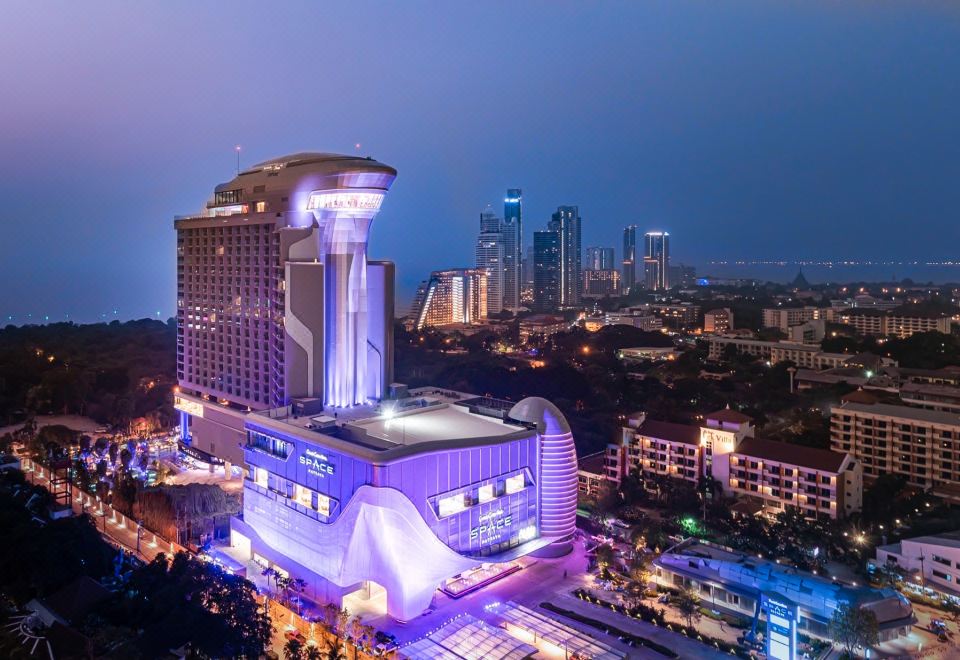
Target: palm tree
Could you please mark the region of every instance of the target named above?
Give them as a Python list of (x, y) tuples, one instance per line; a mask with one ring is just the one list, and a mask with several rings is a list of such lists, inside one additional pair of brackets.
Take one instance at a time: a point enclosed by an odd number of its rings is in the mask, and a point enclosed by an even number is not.
[(299, 616), (301, 614), (302, 602), (301, 596), (306, 586), (306, 581), (301, 578), (295, 578), (292, 583), (291, 586), (297, 598), (297, 611)]
[(321, 650), (318, 645), (312, 644), (308, 644), (305, 651), (304, 656), (304, 660), (322, 660), (324, 654)]
[(304, 656), (304, 650), (303, 645), (297, 638), (292, 638), (283, 646), (283, 653), (285, 660), (303, 660)]
[(347, 656), (343, 652), (343, 647), (337, 642), (329, 645), (326, 651), (325, 660), (348, 660)]
[(269, 587), (271, 579), (276, 579), (279, 575), (276, 570), (271, 567), (267, 567), (262, 571), (261, 575), (267, 578), (268, 587)]

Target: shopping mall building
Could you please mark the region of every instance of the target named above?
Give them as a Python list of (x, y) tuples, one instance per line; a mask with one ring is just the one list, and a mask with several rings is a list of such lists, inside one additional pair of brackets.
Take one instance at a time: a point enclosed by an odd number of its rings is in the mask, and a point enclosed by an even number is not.
[(497, 575), (498, 567), (531, 552), (558, 554), (568, 549), (575, 526), (577, 467), (573, 438), (561, 412), (539, 397), (512, 403), (430, 388), (411, 391), (393, 381), (394, 266), (367, 258), (368, 235), (396, 175), (396, 169), (368, 158), (307, 151), (258, 163), (218, 186), (200, 214), (176, 217), (178, 286), (178, 387), (174, 404), (181, 414), (181, 440), (187, 452), (244, 472), (243, 510), (231, 524), (231, 555), (304, 581), (307, 597), (338, 604), (358, 595), (384, 597), (388, 614), (404, 621), (423, 613), (440, 587), (455, 595)]
[(306, 593), (320, 601), (340, 603), (351, 594), (371, 595), (386, 590), (386, 612), (398, 620), (411, 620), (430, 606), (435, 590), (484, 565), (504, 564), (532, 552), (558, 554), (568, 551), (576, 523), (577, 467), (573, 438), (562, 414), (545, 399), (530, 398), (514, 403), (423, 387), (402, 398), (367, 407), (312, 414), (307, 402), (247, 417), (246, 461), (252, 472), (245, 483), (242, 514), (232, 521), (231, 543), (242, 558), (307, 581)]

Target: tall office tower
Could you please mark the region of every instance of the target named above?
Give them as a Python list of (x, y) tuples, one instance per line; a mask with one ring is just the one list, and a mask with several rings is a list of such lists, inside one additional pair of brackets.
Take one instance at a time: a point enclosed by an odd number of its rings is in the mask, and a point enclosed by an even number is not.
[(644, 276), (646, 288), (659, 291), (670, 289), (669, 272), (669, 233), (656, 231), (645, 233)]
[(381, 398), (392, 379), (394, 266), (391, 262), (366, 260), (368, 230), (397, 174), (393, 168), (368, 158), (322, 153), (300, 153), (256, 164), (217, 188), (201, 214), (176, 218), (177, 256), (178, 389), (174, 405), (181, 413), (182, 441), (229, 463), (243, 464), (244, 418), (248, 411), (288, 405), (293, 398), (317, 398), (327, 407), (350, 406)]
[(580, 303), (583, 288), (581, 236), (581, 220), (576, 206), (561, 206), (552, 216), (549, 228), (560, 233), (561, 266), (560, 275), (560, 287), (561, 294), (560, 303), (561, 307), (571, 307)]
[(523, 264), (522, 274), (523, 278), (523, 286), (527, 288), (532, 288), (534, 276), (534, 251), (532, 245), (528, 245), (526, 249)]
[(607, 270), (614, 269), (614, 248), (610, 247), (588, 247), (586, 250), (586, 256), (584, 269), (599, 270)]
[(523, 251), (522, 207), (522, 189), (508, 189), (504, 202), (504, 220), (501, 230), (504, 240), (503, 308), (513, 311), (520, 308), (521, 266)]
[(631, 289), (637, 282), (637, 265), (638, 261), (637, 244), (637, 225), (626, 226), (623, 235), (623, 258), (622, 260), (623, 272), (621, 280), (621, 286), (624, 294), (629, 294)]
[(559, 231), (547, 230), (534, 232), (533, 238), (534, 258), (534, 280), (533, 303), (534, 312), (554, 312), (560, 307), (561, 293), (561, 237)]
[(480, 233), (477, 240), (476, 249), (476, 268), (487, 271), (487, 312), (491, 314), (497, 314), (502, 311), (504, 304), (505, 248), (504, 236), (501, 230), (502, 223), (496, 215), (489, 211), (483, 211), (480, 217)]
[(456, 324), (472, 324), (487, 317), (487, 289), (488, 277), (486, 269), (451, 269), (442, 271), (434, 271), (428, 281), (423, 286), (422, 298), (418, 291), (419, 308), (415, 310), (415, 327), (419, 330), (425, 327), (438, 327)]

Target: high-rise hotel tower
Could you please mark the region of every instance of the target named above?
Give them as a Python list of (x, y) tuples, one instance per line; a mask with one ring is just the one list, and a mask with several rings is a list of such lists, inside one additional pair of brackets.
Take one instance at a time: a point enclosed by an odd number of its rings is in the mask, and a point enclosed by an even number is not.
[(178, 389), (175, 404), (181, 414), (183, 440), (194, 448), (230, 463), (243, 464), (244, 420), (247, 412), (288, 405), (294, 399), (320, 399), (326, 409), (356, 405), (381, 398), (392, 379), (392, 325), (394, 313), (394, 264), (366, 259), (369, 228), (397, 174), (393, 168), (368, 158), (322, 153), (300, 153), (259, 163), (217, 187), (201, 214), (176, 218), (177, 254)]

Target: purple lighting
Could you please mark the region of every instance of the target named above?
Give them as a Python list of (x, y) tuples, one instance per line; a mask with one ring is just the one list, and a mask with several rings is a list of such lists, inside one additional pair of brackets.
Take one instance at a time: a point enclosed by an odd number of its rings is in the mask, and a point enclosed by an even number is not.
[(233, 545), (307, 582), (307, 595), (321, 601), (341, 603), (343, 598), (371, 583), (386, 589), (387, 612), (398, 620), (410, 620), (426, 610), (436, 590), (453, 578), (484, 564), (502, 565), (473, 580), (472, 589), (505, 572), (516, 558), (550, 546), (552, 555), (564, 552), (574, 530), (577, 484), (573, 439), (563, 415), (547, 400), (531, 398), (516, 404), (423, 388), (389, 407), (355, 411), (347, 422), (322, 430), (304, 427), (299, 419), (282, 420), (271, 414), (251, 414), (247, 422), (249, 437), (245, 459), (252, 472), (245, 485), (243, 517), (231, 521)]

